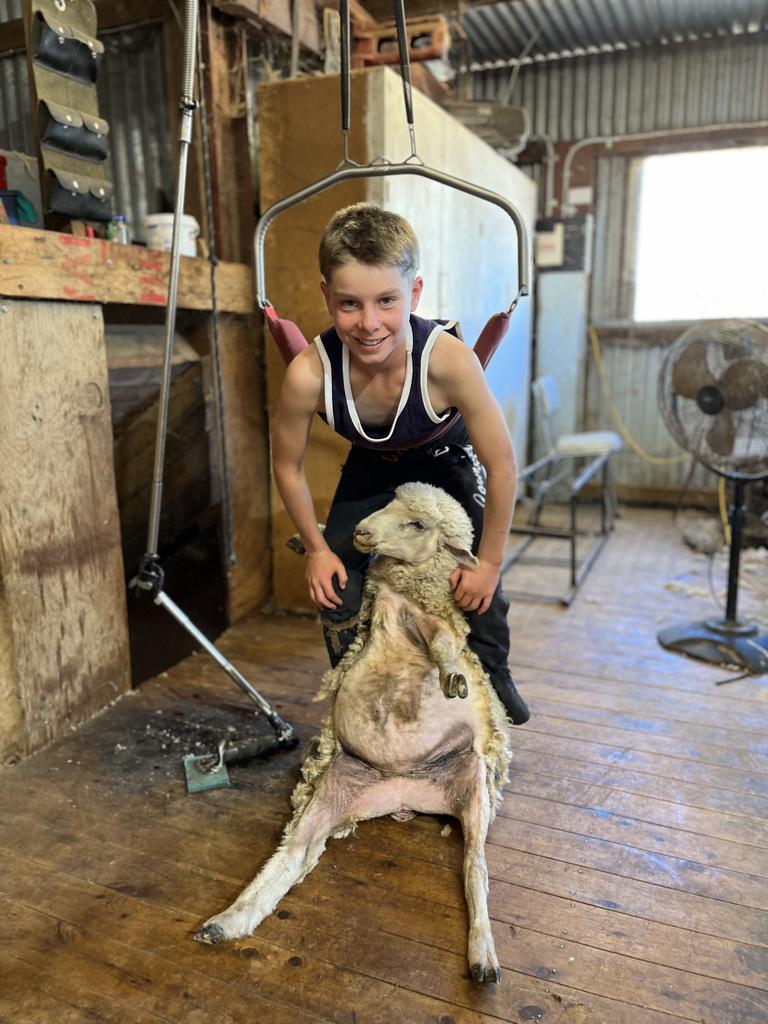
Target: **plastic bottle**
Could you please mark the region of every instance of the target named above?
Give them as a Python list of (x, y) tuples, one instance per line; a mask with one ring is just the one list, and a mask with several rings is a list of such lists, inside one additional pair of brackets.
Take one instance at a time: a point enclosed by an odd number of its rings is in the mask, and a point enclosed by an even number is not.
[(126, 215), (118, 214), (111, 219), (108, 229), (108, 239), (114, 243), (127, 245), (130, 241), (129, 236), (129, 232)]

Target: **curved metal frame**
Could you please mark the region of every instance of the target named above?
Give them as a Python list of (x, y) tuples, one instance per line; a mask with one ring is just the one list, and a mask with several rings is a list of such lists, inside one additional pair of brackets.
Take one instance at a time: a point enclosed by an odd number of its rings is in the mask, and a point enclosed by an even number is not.
[(351, 38), (349, 0), (340, 0), (341, 32), (341, 71), (340, 75), (341, 123), (344, 151), (342, 163), (336, 171), (275, 203), (259, 218), (254, 235), (255, 292), (260, 309), (272, 308), (266, 295), (264, 263), (264, 242), (269, 225), (278, 214), (333, 186), (349, 180), (407, 174), (420, 176), (496, 205), (510, 216), (515, 226), (517, 242), (517, 294), (511, 302), (508, 312), (512, 312), (520, 297), (529, 294), (529, 252), (527, 231), (518, 209), (499, 194), (424, 165), (416, 153), (411, 78), (404, 0), (394, 0), (393, 6), (396, 25), (405, 111), (411, 143), (411, 155), (403, 162), (380, 160), (364, 165), (353, 164), (349, 159)]
[(254, 235), (255, 282), (257, 300), (261, 310), (272, 306), (265, 293), (264, 244), (267, 231), (272, 221), (277, 215), (327, 189), (348, 180), (403, 174), (411, 174), (420, 176), (494, 204), (508, 214), (513, 221), (516, 229), (518, 266), (517, 271), (518, 297), (529, 294), (529, 251), (527, 233), (522, 217), (516, 207), (499, 194), (418, 163), (403, 162), (345, 167), (306, 187), (293, 193), (269, 207), (258, 221)]

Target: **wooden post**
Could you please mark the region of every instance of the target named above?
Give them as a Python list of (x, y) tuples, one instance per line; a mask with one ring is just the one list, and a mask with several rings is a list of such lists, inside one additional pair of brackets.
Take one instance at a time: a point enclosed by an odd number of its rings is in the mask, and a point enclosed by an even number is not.
[(38, 749), (85, 720), (130, 687), (130, 676), (124, 581), (114, 477), (108, 385), (101, 309), (96, 305), (3, 299), (0, 308), (0, 341), (3, 353), (0, 405), (0, 631), (0, 762)]
[(252, 265), (253, 234), (255, 225), (255, 207), (248, 138), (246, 98), (247, 90), (247, 42), (245, 25), (214, 10), (207, 3), (203, 5), (202, 38), (205, 68), (206, 118), (208, 135), (213, 213), (216, 235), (216, 250), (219, 258)]

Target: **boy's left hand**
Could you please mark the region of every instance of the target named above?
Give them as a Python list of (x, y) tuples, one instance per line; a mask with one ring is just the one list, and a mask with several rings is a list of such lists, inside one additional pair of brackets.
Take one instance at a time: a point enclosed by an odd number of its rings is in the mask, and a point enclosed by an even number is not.
[(480, 560), (478, 567), (459, 566), (452, 574), (450, 579), (456, 602), (463, 611), (475, 611), (481, 614), (487, 611), (492, 599), (499, 581), (499, 569), (491, 563)]

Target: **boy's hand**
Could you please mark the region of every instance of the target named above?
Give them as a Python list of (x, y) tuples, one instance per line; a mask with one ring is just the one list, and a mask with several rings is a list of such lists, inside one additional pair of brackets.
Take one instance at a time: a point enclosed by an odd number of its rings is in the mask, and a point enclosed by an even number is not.
[(492, 599), (499, 581), (499, 569), (491, 563), (480, 560), (478, 567), (459, 566), (452, 574), (450, 579), (456, 602), (463, 611), (476, 611), (481, 614), (487, 611)]
[(333, 581), (335, 575), (338, 579), (339, 586), (343, 589), (347, 583), (347, 575), (343, 562), (330, 549), (326, 549), (308, 554), (306, 577), (308, 583), (310, 598), (318, 609), (332, 609), (342, 604), (342, 600), (336, 593)]

